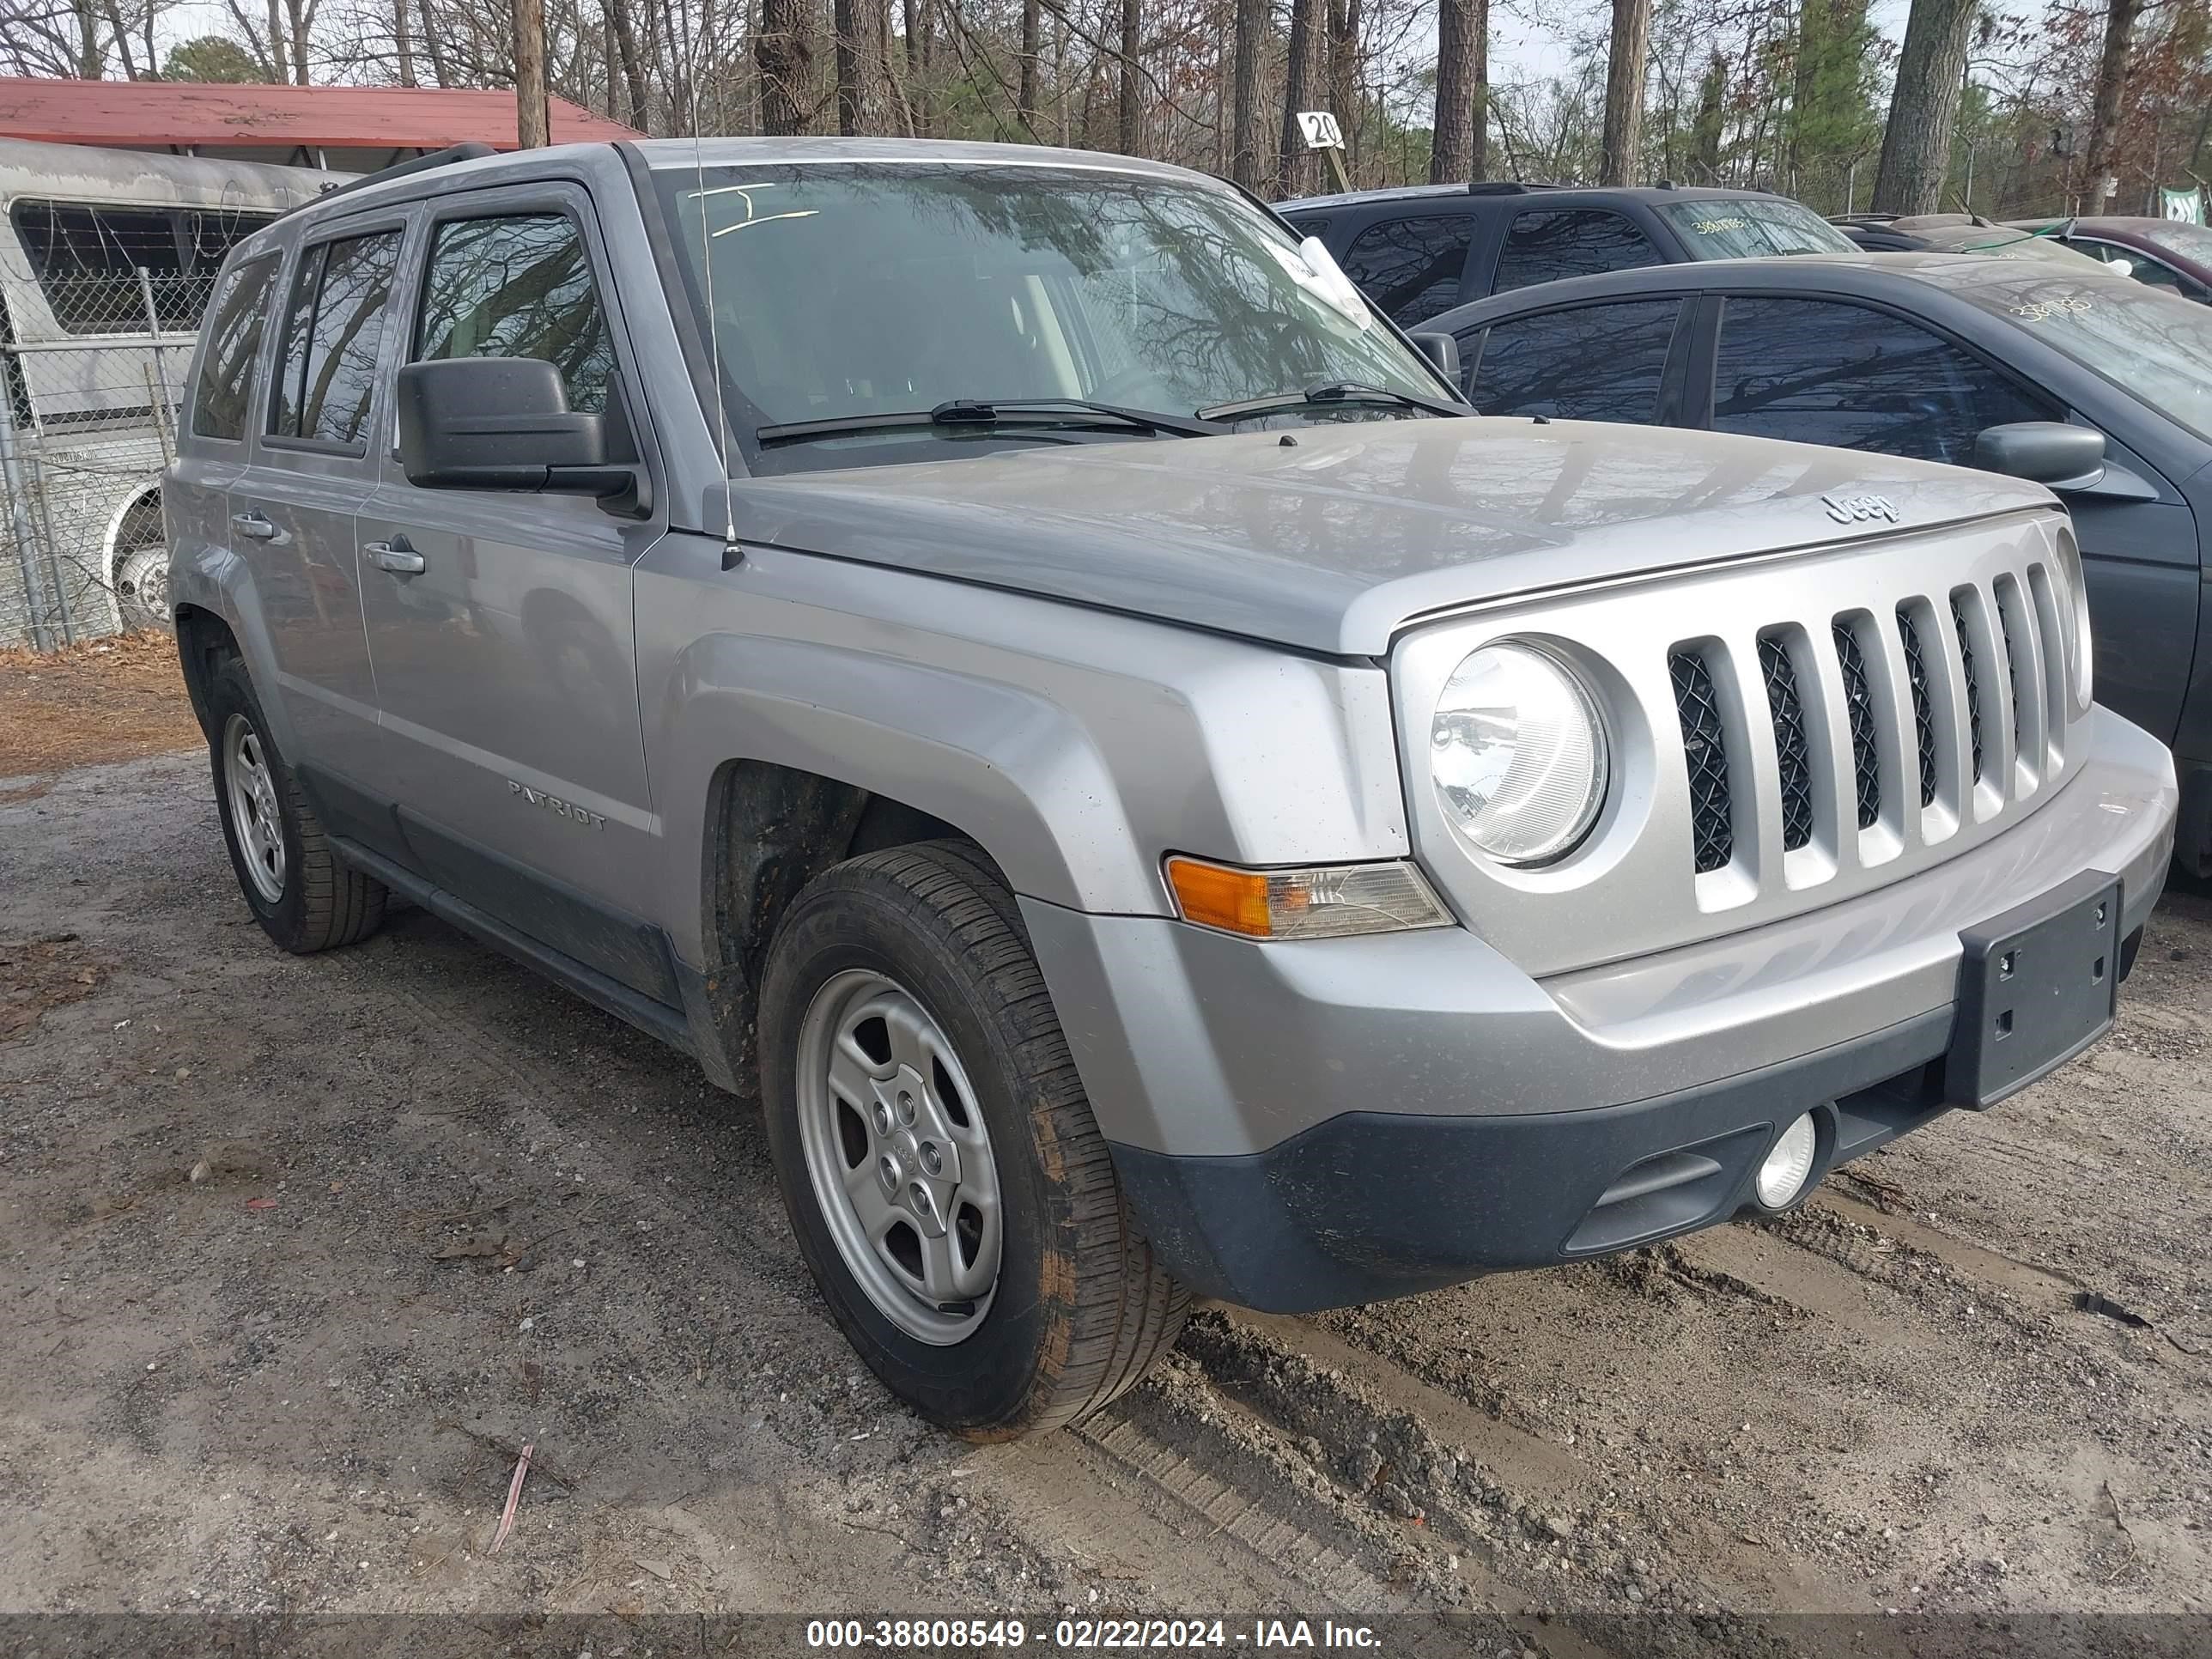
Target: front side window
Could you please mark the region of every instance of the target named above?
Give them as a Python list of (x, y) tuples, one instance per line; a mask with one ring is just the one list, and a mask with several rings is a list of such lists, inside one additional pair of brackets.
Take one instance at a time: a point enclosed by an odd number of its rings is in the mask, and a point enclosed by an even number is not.
[(1662, 204), (1657, 210), (1698, 259), (1854, 252), (1858, 246), (1836, 228), (1799, 203), (1779, 199), (1746, 198), (1707, 199)]
[(1586, 306), (1501, 322), (1490, 327), (1468, 374), (1468, 396), (1480, 413), (1648, 423), (1656, 421), (1661, 386), (1680, 307), (1671, 300)]
[(427, 270), (416, 354), (418, 360), (472, 356), (537, 358), (552, 362), (561, 369), (571, 410), (603, 413), (612, 367), (611, 341), (579, 227), (564, 214), (537, 213), (444, 222), (437, 227)]
[[(720, 359), (738, 441), (757, 444), (750, 428), (896, 414), (921, 416), (950, 403), (1077, 398), (1187, 418), (1200, 409), (1346, 381), (1426, 398), (1441, 394), (1433, 375), (1334, 273), (1309, 270), (1292, 235), (1230, 191), (1142, 173), (1069, 167), (842, 163), (665, 168), (657, 177), (684, 286), (672, 303), (690, 307)], [(982, 453), (963, 430), (919, 422), (902, 433), (855, 433), (775, 443), (759, 452), (763, 465), (793, 468)], [(1065, 433), (1034, 441), (1079, 441)]]
[(1622, 214), (1605, 210), (1547, 209), (1523, 210), (1514, 218), (1498, 260), (1492, 292), (1502, 293), (1547, 281), (1663, 263), (1658, 252), (1638, 228)]
[(1401, 326), (1410, 329), (1458, 303), (1462, 272), (1473, 237), (1474, 219), (1465, 214), (1401, 218), (1371, 225), (1354, 240), (1341, 262), (1347, 275)]
[(1982, 362), (1914, 322), (1870, 307), (1817, 300), (1730, 298), (1725, 303), (1717, 353), (1712, 426), (1717, 430), (1859, 449), (1961, 465), (1971, 464), (1976, 434), (1990, 425), (2052, 418), (2053, 411)]
[(401, 234), (392, 229), (316, 245), (303, 252), (287, 315), (278, 383), (270, 404), (270, 431), (274, 435), (351, 446), (361, 444), (368, 423), (389, 293), (398, 259)]
[(264, 336), (277, 261), (272, 255), (240, 264), (222, 279), (213, 303), (192, 407), (191, 427), (198, 435), (234, 441), (245, 437), (254, 368)]

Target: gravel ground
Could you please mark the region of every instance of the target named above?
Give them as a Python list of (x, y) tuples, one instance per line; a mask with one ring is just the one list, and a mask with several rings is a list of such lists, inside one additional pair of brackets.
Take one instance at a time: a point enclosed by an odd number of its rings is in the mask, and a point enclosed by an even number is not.
[[(1987, 1115), (1954, 1115), (1833, 1179), (1808, 1210), (1601, 1262), (1302, 1320), (1204, 1309), (1163, 1373), (1084, 1429), (988, 1449), (947, 1440), (900, 1409), (848, 1353), (796, 1258), (754, 1109), (713, 1091), (690, 1063), (413, 910), (362, 947), (306, 960), (278, 954), (250, 921), (223, 855), (204, 757), (174, 756), (70, 770), (0, 804), (0, 1612), (198, 1609), (442, 1613), (1302, 1611), (1307, 1617), (1468, 1612), (1474, 1652), (1630, 1652), (1616, 1620), (1655, 1612), (2212, 1613), (2212, 900), (2172, 894), (2154, 920), (2115, 1035), (2081, 1063)], [(489, 1553), (520, 1444), (536, 1449), (512, 1539)], [(1753, 1650), (1768, 1638), (1724, 1620), (1692, 1641)]]

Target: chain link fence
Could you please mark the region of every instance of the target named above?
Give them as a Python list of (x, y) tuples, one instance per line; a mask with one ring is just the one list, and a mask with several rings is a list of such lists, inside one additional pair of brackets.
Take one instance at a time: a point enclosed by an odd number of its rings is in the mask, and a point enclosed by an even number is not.
[(160, 496), (161, 475), (173, 454), (178, 412), (200, 317), (213, 285), (213, 273), (155, 273), (143, 267), (82, 275), (34, 274), (0, 262), (6, 326), (0, 347), (0, 645), (27, 644), (44, 649), (167, 620), (166, 559)]

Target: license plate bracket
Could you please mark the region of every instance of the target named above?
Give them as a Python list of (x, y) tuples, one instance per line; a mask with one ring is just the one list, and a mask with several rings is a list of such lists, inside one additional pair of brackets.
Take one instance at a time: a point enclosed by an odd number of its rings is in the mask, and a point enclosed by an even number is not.
[(1955, 1022), (1946, 1063), (1945, 1097), (1954, 1104), (1981, 1110), (1996, 1104), (2087, 1049), (2109, 1030), (2114, 1019), (2121, 945), (2122, 889), (2118, 878), (2087, 871), (2023, 905), (1963, 930)]

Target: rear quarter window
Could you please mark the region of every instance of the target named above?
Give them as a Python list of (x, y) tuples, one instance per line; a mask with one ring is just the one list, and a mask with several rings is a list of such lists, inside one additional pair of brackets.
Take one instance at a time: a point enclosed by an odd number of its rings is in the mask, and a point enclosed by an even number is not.
[(1462, 275), (1476, 224), (1472, 214), (1401, 216), (1370, 225), (1354, 240), (1340, 261), (1347, 275), (1400, 326), (1411, 328), (1449, 309), (1459, 301)]
[(194, 391), (191, 427), (197, 435), (228, 441), (242, 440), (246, 434), (254, 371), (266, 325), (277, 260), (273, 254), (241, 263), (221, 279), (210, 313), (199, 378)]

